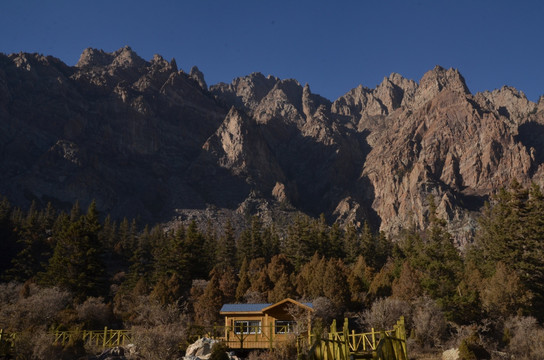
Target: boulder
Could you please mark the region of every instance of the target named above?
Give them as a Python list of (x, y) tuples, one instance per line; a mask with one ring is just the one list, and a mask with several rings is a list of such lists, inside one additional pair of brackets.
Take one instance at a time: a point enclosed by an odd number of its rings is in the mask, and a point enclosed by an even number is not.
[(210, 358), (213, 345), (219, 341), (208, 338), (201, 338), (192, 344), (187, 348), (184, 360), (205, 360)]
[(442, 360), (458, 360), (459, 358), (459, 350), (455, 348), (451, 348), (443, 352), (442, 356)]

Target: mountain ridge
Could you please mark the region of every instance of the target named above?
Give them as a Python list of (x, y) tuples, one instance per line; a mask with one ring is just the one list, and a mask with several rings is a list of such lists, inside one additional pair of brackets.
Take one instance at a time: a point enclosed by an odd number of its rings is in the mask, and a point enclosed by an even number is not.
[(522, 92), (510, 87), (471, 94), (460, 71), (436, 66), (416, 82), (393, 72), (373, 89), (358, 86), (332, 102), (311, 92), (310, 85), (259, 73), (208, 86), (201, 71), (194, 66), (188, 74), (179, 68), (174, 59), (169, 62), (156, 54), (151, 61), (143, 60), (128, 46), (111, 53), (87, 48), (73, 68), (50, 56), (21, 53), (0, 56), (0, 111), (2, 138), (0, 192), (22, 207), (33, 200), (41, 202), (53, 201), (57, 206), (78, 200), (88, 202), (95, 198), (100, 209), (116, 216), (138, 216), (147, 221), (179, 221), (192, 218), (213, 220), (219, 213), (242, 218), (253, 213), (271, 221), (283, 213), (300, 211), (316, 216), (323, 212), (331, 222), (352, 223), (359, 227), (365, 221), (392, 236), (408, 226), (425, 227), (430, 195), (435, 198), (439, 210), (460, 247), (471, 239), (477, 226), (475, 213), (495, 190), (514, 181), (543, 183), (544, 144), (539, 135), (544, 135), (544, 96), (536, 103), (529, 101)]

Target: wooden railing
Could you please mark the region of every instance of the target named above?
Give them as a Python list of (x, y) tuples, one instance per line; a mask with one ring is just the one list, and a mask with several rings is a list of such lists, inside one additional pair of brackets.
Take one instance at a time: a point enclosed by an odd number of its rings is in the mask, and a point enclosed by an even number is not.
[(407, 360), (406, 341), (406, 335), (403, 316), (391, 330), (378, 332), (373, 329), (370, 332), (357, 334), (352, 330), (350, 333), (347, 318), (344, 322), (343, 331), (337, 331), (335, 320), (330, 328), (330, 332), (324, 337), (312, 338), (312, 346), (308, 354), (309, 359), (314, 360), (346, 360), (359, 358), (363, 358), (379, 360)]
[(63, 346), (76, 339), (81, 338), (85, 343), (99, 347), (104, 349), (113, 347), (126, 345), (132, 342), (132, 333), (128, 330), (113, 330), (106, 327), (102, 330), (93, 330), (57, 331), (53, 333), (54, 337), (54, 344)]
[[(199, 337), (205, 337), (221, 341), (227, 345), (230, 349), (269, 349), (274, 348), (277, 342), (285, 341), (291, 337), (294, 338), (300, 337), (300, 333), (293, 331), (292, 325), (272, 325), (268, 326), (262, 325), (248, 326), (246, 325), (242, 327), (238, 326), (233, 327), (229, 326), (214, 326), (208, 329), (204, 329)], [(303, 336), (308, 337), (306, 331)]]
[[(51, 332), (51, 340), (54, 345), (64, 346), (81, 338), (86, 344), (97, 346), (96, 347), (104, 349), (113, 347), (126, 345), (132, 342), (132, 333), (128, 330), (113, 330), (106, 327), (102, 330), (85, 330), (59, 331)], [(14, 332), (7, 332), (1, 329), (0, 330), (0, 354), (4, 354), (10, 351), (13, 347), (18, 334)]]
[[(285, 341), (291, 336), (296, 338), (300, 349), (311, 347), (308, 353), (308, 360), (347, 360), (361, 358), (380, 360), (407, 360), (406, 343), (406, 335), (403, 316), (391, 330), (378, 332), (373, 329), (366, 333), (357, 333), (349, 330), (347, 318), (345, 319), (342, 331), (337, 330), (336, 321), (331, 325), (330, 330), (326, 336), (305, 333), (289, 333), (293, 329), (271, 326), (246, 326), (238, 329), (221, 326), (215, 326), (207, 331), (203, 329), (201, 336), (223, 341), (229, 348), (236, 349), (270, 349), (276, 346), (277, 342)], [(57, 331), (51, 333), (53, 344), (64, 346), (81, 338), (85, 343), (106, 349), (112, 347), (126, 345), (133, 342), (132, 333), (128, 330), (113, 330), (106, 328), (102, 330), (88, 331), (84, 330), (74, 331)], [(13, 347), (17, 337), (17, 333), (6, 332), (0, 329), (0, 355), (8, 353)]]

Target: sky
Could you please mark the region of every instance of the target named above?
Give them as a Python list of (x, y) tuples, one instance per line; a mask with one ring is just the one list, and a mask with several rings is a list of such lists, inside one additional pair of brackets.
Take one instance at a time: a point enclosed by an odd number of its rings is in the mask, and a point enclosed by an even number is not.
[(208, 85), (224, 82), (230, 83), (234, 78), (257, 72), (282, 78), (294, 78), (303, 85), (309, 83), (312, 92), (334, 100), (360, 84), (372, 89), (393, 72), (416, 81), (437, 65), (459, 69), (472, 93), (500, 88), (504, 85), (512, 86), (524, 92), (529, 99), (536, 102), (544, 92), (544, 0), (359, 0), (355, 1), (289, 0), (146, 0), (0, 0), (0, 53), (34, 52), (57, 57), (69, 65), (75, 65), (84, 49), (90, 47), (111, 52), (127, 45), (147, 61), (158, 53), (168, 60), (175, 58), (179, 67), (188, 73), (194, 64), (203, 72)]

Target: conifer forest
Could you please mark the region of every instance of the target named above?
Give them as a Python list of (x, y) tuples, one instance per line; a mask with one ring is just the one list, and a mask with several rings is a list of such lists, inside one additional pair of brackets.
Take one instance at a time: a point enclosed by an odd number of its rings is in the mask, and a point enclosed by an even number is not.
[[(455, 246), (443, 220), (437, 216), (432, 198), (425, 231), (417, 231), (407, 227), (398, 237), (390, 238), (368, 226), (343, 228), (326, 223), (324, 216), (316, 218), (296, 214), (287, 224), (263, 224), (258, 217), (251, 218), (247, 227), (239, 228), (230, 221), (218, 225), (189, 222), (168, 228), (144, 224), (132, 219), (113, 220), (110, 216), (98, 212), (94, 202), (83, 208), (76, 202), (68, 214), (50, 206), (41, 209), (34, 204), (28, 209), (15, 208), (4, 198), (0, 204), (0, 275), (0, 329), (19, 333), (19, 346), (28, 358), (47, 358), (47, 348), (39, 336), (53, 329), (131, 329), (140, 337), (142, 351), (149, 351), (149, 358), (171, 358), (183, 351), (200, 329), (222, 323), (219, 311), (223, 303), (273, 303), (288, 298), (313, 302), (315, 310), (314, 327), (325, 329), (333, 319), (351, 318), (360, 328), (388, 329), (402, 315), (406, 318), (410, 357), (457, 347), (462, 359), (500, 358), (504, 354), (520, 359), (539, 359), (543, 355), (544, 329), (540, 325), (544, 318), (544, 194), (537, 185), (526, 187), (514, 182), (490, 198), (479, 215), (479, 226), (474, 241), (461, 249)], [(73, 346), (59, 350), (65, 359), (84, 351)], [(266, 354), (269, 359), (287, 358), (285, 353)]]

